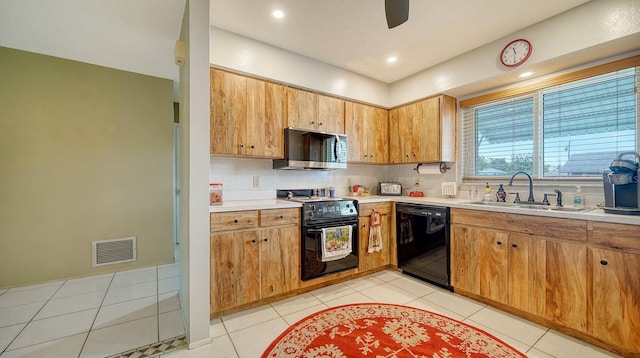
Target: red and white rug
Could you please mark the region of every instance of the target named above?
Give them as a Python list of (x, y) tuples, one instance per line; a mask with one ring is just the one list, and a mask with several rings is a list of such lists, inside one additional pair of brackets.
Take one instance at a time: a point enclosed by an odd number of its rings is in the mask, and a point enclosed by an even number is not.
[(410, 357), (440, 358), (449, 357), (489, 357), (494, 358), (526, 356), (488, 333), (453, 319), (434, 313), (411, 307), (389, 304), (364, 303), (347, 305), (331, 308), (312, 314), (291, 326), (270, 344), (262, 356), (263, 358), (304, 357), (327, 357), (336, 358), (369, 357), (391, 357), (395, 358)]

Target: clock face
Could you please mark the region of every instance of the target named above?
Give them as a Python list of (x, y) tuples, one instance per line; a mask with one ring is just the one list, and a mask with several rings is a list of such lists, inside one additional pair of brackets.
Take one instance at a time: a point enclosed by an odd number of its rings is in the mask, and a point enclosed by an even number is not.
[(530, 42), (526, 40), (522, 39), (518, 39), (513, 41), (506, 46), (501, 52), (500, 59), (503, 64), (508, 67), (514, 67), (519, 65), (525, 62), (529, 57), (532, 51), (532, 46)]

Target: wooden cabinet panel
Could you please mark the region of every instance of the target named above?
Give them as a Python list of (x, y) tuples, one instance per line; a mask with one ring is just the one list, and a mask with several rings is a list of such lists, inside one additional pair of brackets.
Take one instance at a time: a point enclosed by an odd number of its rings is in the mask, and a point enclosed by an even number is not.
[(600, 222), (593, 222), (592, 225), (593, 233), (591, 241), (594, 243), (607, 248), (623, 250), (631, 250), (640, 252), (640, 240), (639, 227), (635, 225), (616, 224)]
[(210, 226), (211, 232), (218, 232), (223, 231), (245, 229), (258, 227), (258, 213), (257, 209), (252, 211), (236, 211), (232, 212), (210, 213)]
[(545, 318), (582, 332), (586, 332), (587, 326), (587, 247), (583, 245), (563, 242), (546, 241), (546, 277)]
[(336, 133), (345, 134), (345, 101), (341, 99), (322, 95), (318, 95), (318, 100), (317, 125), (316, 129), (323, 132)]
[(238, 154), (240, 150), (240, 143), (243, 139), (245, 135), (243, 129), (246, 118), (246, 79), (245, 77), (222, 71), (211, 69), (210, 74), (210, 124), (211, 128), (210, 149), (210, 154)]
[(262, 81), (250, 78), (247, 78), (247, 117), (244, 130), (245, 133), (243, 142), (240, 144), (241, 150), (241, 154), (252, 156), (274, 158), (282, 158), (284, 155), (283, 131), (286, 121), (286, 96), (285, 87), (281, 85)]
[(321, 95), (311, 92), (288, 87), (287, 92), (287, 105), (288, 125), (289, 127), (341, 134), (345, 132), (344, 123), (344, 100), (337, 98)]
[(545, 288), (546, 278), (545, 261), (546, 243), (545, 239), (532, 237), (526, 235), (510, 234), (508, 248), (508, 304), (523, 311), (535, 314), (543, 317), (545, 308)]
[(479, 268), (480, 278), (480, 294), (497, 302), (503, 303), (507, 303), (507, 260), (508, 256), (507, 246), (508, 234), (491, 230), (477, 230), (478, 237), (477, 238), (480, 242), (480, 264)]
[(389, 111), (389, 152), (389, 162), (394, 163), (422, 163), (446, 161), (455, 161), (455, 137), (456, 103), (454, 98), (442, 95), (424, 100), (393, 109)]
[(259, 258), (258, 233), (256, 229), (238, 232), (212, 233), (211, 238), (211, 255), (210, 259), (211, 283), (210, 287), (211, 311), (214, 312), (254, 301), (259, 299), (260, 287), (259, 274)]
[(269, 297), (297, 289), (299, 285), (300, 262), (300, 255), (295, 254), (299, 249), (299, 228), (296, 226), (289, 226), (270, 229), (262, 229), (260, 233), (260, 256), (261, 298)]
[(348, 162), (379, 163), (383, 164), (388, 163), (388, 111), (383, 109), (347, 101), (345, 104), (345, 132), (347, 135), (349, 144)]
[(296, 208), (291, 208), (287, 209), (276, 209), (260, 210), (260, 226), (263, 227), (269, 226), (290, 225), (300, 225), (300, 209)]
[(480, 240), (478, 240), (480, 230), (475, 228), (458, 225), (452, 225), (451, 250), (451, 283), (455, 290), (458, 289), (480, 295)]
[[(359, 272), (365, 272), (389, 265), (390, 264), (391, 240), (390, 241), (392, 226), (391, 203), (379, 203), (375, 204), (364, 204), (359, 207), (359, 228), (358, 233), (359, 237), (358, 246), (358, 252), (359, 256), (358, 269)], [(378, 211), (382, 214), (381, 234), (382, 240), (382, 249), (377, 252), (369, 253), (368, 250), (370, 230), (370, 215), (374, 209)]]
[(215, 69), (210, 69), (211, 102), (210, 127), (211, 135), (211, 154), (251, 156), (269, 158), (282, 158), (284, 149), (283, 140), (283, 131), (286, 121), (286, 94), (284, 86), (238, 75)]
[(305, 129), (317, 129), (317, 94), (310, 92), (289, 87), (287, 89), (287, 102), (288, 124), (289, 127)]
[(592, 300), (590, 316), (592, 320), (589, 330), (594, 336), (609, 342), (625, 347), (634, 352), (640, 352), (640, 255), (604, 249), (591, 248), (590, 259), (593, 275)]

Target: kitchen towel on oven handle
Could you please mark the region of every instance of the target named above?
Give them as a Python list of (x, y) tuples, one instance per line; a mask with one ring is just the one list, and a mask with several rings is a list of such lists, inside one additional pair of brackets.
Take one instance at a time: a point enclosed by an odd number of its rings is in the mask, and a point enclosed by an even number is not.
[(368, 249), (368, 253), (372, 253), (377, 252), (382, 250), (382, 236), (381, 232), (382, 218), (382, 214), (375, 210), (373, 210), (370, 219), (370, 225)]
[(321, 260), (322, 262), (338, 260), (347, 257), (352, 251), (352, 247), (351, 243), (352, 239), (352, 232), (353, 228), (349, 225), (335, 227), (325, 228), (322, 229), (321, 242)]

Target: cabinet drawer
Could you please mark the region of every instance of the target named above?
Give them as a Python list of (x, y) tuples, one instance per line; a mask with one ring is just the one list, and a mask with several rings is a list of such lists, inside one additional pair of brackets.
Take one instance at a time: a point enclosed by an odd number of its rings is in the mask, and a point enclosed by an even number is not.
[(210, 216), (210, 226), (211, 232), (216, 232), (241, 229), (254, 228), (258, 227), (258, 210), (253, 210), (251, 211), (239, 211), (233, 212), (211, 213)]
[(300, 221), (299, 212), (299, 208), (293, 208), (289, 209), (276, 209), (260, 210), (260, 226), (264, 227), (267, 226), (292, 225), (299, 225)]
[(592, 222), (593, 233), (592, 240), (595, 244), (614, 249), (625, 250), (640, 250), (640, 241), (638, 238), (640, 226), (632, 225), (597, 222)]
[(371, 203), (363, 204), (359, 205), (358, 210), (358, 216), (371, 216), (372, 212), (374, 209), (378, 211), (383, 215), (390, 214), (392, 206), (388, 201), (383, 203)]

